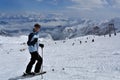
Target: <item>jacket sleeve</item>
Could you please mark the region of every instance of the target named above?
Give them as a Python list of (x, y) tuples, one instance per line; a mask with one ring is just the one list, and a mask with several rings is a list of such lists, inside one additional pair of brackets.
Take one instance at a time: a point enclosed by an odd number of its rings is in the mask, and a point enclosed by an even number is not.
[(28, 46), (32, 45), (31, 42), (32, 36), (33, 38), (33, 33), (30, 33), (28, 37), (28, 41), (27, 42)]
[(36, 43), (38, 40), (38, 38), (35, 38), (34, 40), (29, 43), (32, 45), (36, 44)]
[[(28, 46), (31, 46), (31, 45), (34, 46), (34, 44), (36, 44), (36, 42), (38, 41), (38, 38), (35, 38), (32, 40), (33, 37), (35, 35), (32, 33), (28, 36), (28, 42), (27, 42)], [(32, 40), (32, 41), (31, 40)]]

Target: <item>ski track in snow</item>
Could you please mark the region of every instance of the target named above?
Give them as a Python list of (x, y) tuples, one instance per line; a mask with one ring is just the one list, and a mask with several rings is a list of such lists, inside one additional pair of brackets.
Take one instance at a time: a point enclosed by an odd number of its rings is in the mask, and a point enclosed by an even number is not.
[[(101, 37), (95, 36), (95, 39), (93, 36), (87, 36), (73, 39), (61, 41), (48, 41), (46, 40), (40, 42), (45, 44), (44, 53), (44, 70), (48, 72), (42, 76), (44, 76), (44, 79), (42, 80), (120, 80), (120, 34), (117, 34), (117, 36), (112, 36), (111, 38), (107, 36), (106, 37), (100, 36)], [(25, 70), (30, 58), (30, 55), (28, 51), (27, 46), (27, 45), (23, 43), (27, 41), (27, 37), (26, 36), (16, 37), (4, 37), (0, 36), (0, 80), (22, 80), (19, 78)], [(24, 80), (41, 80), (41, 76), (35, 76), (35, 77), (23, 79)], [(93, 37), (95, 40), (95, 42), (92, 42)], [(80, 44), (80, 39), (82, 42), (82, 44)], [(88, 37), (88, 41), (86, 38)], [(87, 41), (87, 43), (84, 42)], [(74, 44), (74, 45), (71, 44), (75, 43)]]

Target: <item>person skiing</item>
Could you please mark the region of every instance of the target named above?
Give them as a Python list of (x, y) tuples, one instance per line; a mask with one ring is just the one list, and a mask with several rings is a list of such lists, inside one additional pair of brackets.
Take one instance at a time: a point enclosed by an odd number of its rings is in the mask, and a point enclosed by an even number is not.
[[(33, 32), (29, 34), (27, 43), (28, 47), (31, 57), (30, 61), (27, 66), (25, 73), (28, 74), (30, 74), (31, 75), (36, 73), (40, 73), (41, 66), (43, 61), (42, 57), (39, 55), (38, 50), (39, 46), (42, 48), (44, 48), (44, 44), (40, 44), (38, 43), (39, 33), (41, 26), (42, 25), (36, 24), (35, 23), (33, 30)], [(31, 72), (32, 68), (36, 61), (37, 61), (36, 65), (35, 66), (34, 72)]]

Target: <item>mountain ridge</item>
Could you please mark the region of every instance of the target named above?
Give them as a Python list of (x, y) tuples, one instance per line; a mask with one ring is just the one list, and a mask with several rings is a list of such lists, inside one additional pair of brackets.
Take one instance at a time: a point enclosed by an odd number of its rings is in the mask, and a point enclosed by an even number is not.
[[(46, 37), (55, 40), (62, 40), (70, 38), (78, 37), (88, 35), (104, 35), (108, 34), (109, 30), (108, 32), (109, 29), (107, 29), (109, 24), (113, 23), (116, 31), (116, 32), (120, 32), (120, 19), (119, 17), (111, 19), (112, 20), (104, 20), (100, 22), (100, 21), (85, 19), (75, 19), (63, 17), (62, 15), (53, 14), (45, 15), (44, 16), (40, 14), (41, 15), (28, 15), (24, 14), (10, 15), (0, 14), (0, 35), (4, 35), (8, 36), (12, 35), (13, 36), (24, 35), (28, 35), (32, 30), (34, 24), (36, 23), (40, 23), (43, 27), (41, 29), (41, 33), (40, 33), (44, 38)], [(97, 31), (93, 30), (95, 29), (96, 26), (98, 29)]]

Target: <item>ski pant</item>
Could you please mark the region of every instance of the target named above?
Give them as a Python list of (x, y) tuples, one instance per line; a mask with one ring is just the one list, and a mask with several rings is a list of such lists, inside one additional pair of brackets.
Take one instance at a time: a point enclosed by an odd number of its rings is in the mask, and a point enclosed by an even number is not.
[(41, 67), (42, 63), (42, 59), (38, 52), (37, 51), (35, 52), (30, 53), (31, 55), (31, 59), (28, 65), (27, 64), (26, 73), (31, 73), (31, 70), (36, 61), (37, 61), (36, 65), (35, 66), (34, 72), (36, 73), (40, 72)]

